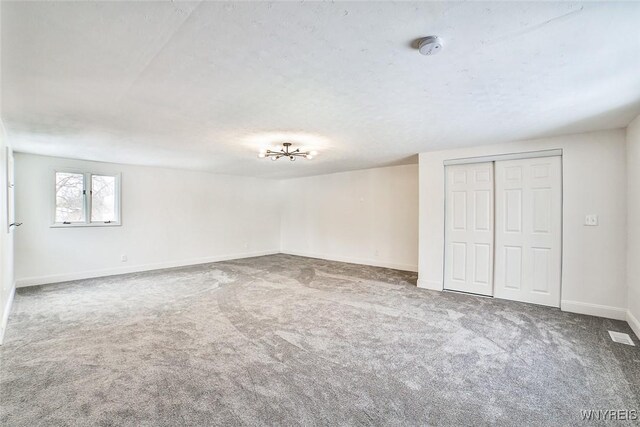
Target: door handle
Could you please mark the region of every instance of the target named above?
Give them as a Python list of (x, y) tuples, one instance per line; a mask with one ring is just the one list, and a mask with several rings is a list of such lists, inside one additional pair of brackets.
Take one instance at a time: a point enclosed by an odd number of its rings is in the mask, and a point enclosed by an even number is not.
[(16, 226), (14, 227), (18, 227), (22, 225), (23, 223), (14, 222), (14, 223), (9, 224), (9, 227)]

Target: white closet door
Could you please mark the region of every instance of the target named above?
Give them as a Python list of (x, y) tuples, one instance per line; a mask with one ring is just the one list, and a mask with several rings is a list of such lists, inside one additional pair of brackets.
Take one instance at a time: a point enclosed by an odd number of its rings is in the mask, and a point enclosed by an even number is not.
[(560, 305), (561, 263), (561, 157), (556, 157), (539, 158), (503, 161), (496, 162), (496, 236), (495, 297), (556, 307)]
[(493, 258), (494, 220), (493, 215), (494, 203), (493, 162), (446, 166), (446, 195), (445, 268), (444, 289), (453, 290), (485, 295), (493, 295)]

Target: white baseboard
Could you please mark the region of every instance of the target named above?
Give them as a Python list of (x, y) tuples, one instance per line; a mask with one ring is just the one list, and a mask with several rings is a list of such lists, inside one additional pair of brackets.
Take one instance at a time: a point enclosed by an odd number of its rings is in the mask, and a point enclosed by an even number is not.
[(409, 264), (394, 263), (371, 259), (335, 256), (322, 254), (310, 253), (286, 250), (282, 250), (281, 253), (290, 255), (321, 259), (325, 260), (341, 262), (387, 268), (405, 271), (418, 272), (417, 265)]
[(595, 304), (573, 301), (561, 300), (561, 310), (574, 313), (583, 314), (619, 320), (627, 320), (627, 312), (626, 308), (621, 308)]
[(181, 267), (223, 261), (261, 256), (277, 254), (278, 250), (265, 251), (235, 254), (230, 255), (207, 257), (171, 262), (137, 265), (107, 269), (64, 274), (27, 277), (16, 280), (16, 287), (24, 287), (55, 283), (101, 277), (123, 274), (170, 268)]
[(3, 342), (5, 333), (8, 320), (12, 305), (14, 299), (16, 286), (15, 287), (15, 283), (10, 292), (4, 308), (3, 314), (0, 325), (0, 346)]
[(639, 320), (632, 314), (630, 310), (628, 310), (626, 314), (626, 319), (631, 328), (637, 337), (639, 340), (640, 338), (640, 320)]
[(438, 291), (443, 291), (443, 285), (442, 281), (435, 281), (418, 278), (417, 285), (420, 289), (421, 288)]

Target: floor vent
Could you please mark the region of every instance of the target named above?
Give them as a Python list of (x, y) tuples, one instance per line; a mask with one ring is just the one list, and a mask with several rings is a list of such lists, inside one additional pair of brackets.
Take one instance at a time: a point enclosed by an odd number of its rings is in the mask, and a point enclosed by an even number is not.
[(634, 342), (633, 341), (629, 335), (625, 333), (616, 332), (612, 331), (608, 331), (611, 338), (614, 342), (628, 345), (635, 346)]

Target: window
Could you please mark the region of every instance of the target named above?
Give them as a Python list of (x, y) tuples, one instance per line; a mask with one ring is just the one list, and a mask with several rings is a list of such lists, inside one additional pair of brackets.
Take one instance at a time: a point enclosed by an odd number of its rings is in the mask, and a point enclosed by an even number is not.
[(84, 174), (58, 172), (56, 175), (56, 214), (55, 223), (70, 223), (85, 222), (85, 211), (84, 207), (85, 203)]
[(55, 199), (54, 226), (93, 226), (120, 225), (120, 175), (97, 174), (82, 172), (55, 171)]
[(116, 176), (96, 175), (91, 175), (91, 221), (109, 222), (116, 221), (116, 202), (115, 198), (116, 194)]

